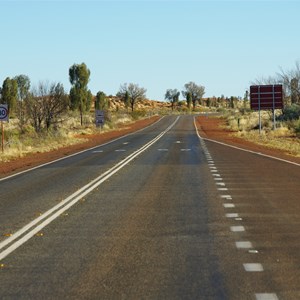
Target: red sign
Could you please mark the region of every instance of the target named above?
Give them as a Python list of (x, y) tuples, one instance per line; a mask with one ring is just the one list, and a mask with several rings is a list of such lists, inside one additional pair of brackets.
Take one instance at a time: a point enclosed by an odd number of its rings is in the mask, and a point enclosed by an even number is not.
[(251, 109), (254, 110), (263, 110), (282, 109), (283, 107), (283, 98), (282, 85), (258, 85), (254, 86), (250, 86), (250, 97)]

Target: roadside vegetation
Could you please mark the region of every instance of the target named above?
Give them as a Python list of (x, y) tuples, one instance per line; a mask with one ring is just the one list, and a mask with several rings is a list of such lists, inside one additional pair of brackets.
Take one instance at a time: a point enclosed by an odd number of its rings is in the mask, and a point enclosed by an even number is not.
[(249, 94), (247, 90), (243, 101), (239, 101), (237, 106), (233, 109), (227, 110), (224, 115), (227, 124), (227, 128), (233, 131), (235, 136), (272, 148), (279, 149), (285, 152), (285, 153), (300, 157), (300, 89), (299, 85), (300, 75), (300, 67), (299, 63), (296, 63), (295, 68), (286, 72), (282, 70), (274, 76), (263, 79), (257, 80), (252, 84), (282, 84), (284, 91), (284, 109), (275, 111), (276, 121), (276, 128), (274, 131), (273, 128), (272, 111), (261, 111), (262, 125), (262, 130), (259, 134), (259, 112), (250, 110)]
[[(258, 143), (283, 150), (294, 155), (300, 155), (300, 89), (298, 85), (300, 78), (300, 66), (297, 62), (295, 69), (288, 71), (283, 71), (275, 76), (267, 79), (256, 80), (253, 84), (283, 84), (285, 95), (285, 109), (276, 111), (276, 130), (272, 131), (271, 111), (262, 111), (262, 133), (258, 133), (258, 113), (250, 110), (249, 92), (246, 90), (244, 97), (226, 96), (204, 98), (205, 92), (205, 87), (192, 81), (184, 84), (182, 91), (176, 89), (167, 89), (164, 97), (167, 102), (153, 101), (147, 100), (146, 95), (147, 90), (134, 83), (122, 83), (115, 96), (106, 94), (101, 89), (94, 96), (88, 88), (91, 73), (85, 63), (71, 65), (69, 69), (69, 80), (72, 87), (68, 93), (60, 82), (43, 81), (33, 85), (27, 75), (18, 75), (13, 78), (7, 77), (0, 88), (0, 104), (7, 104), (9, 111), (9, 122), (5, 122), (3, 152), (0, 151), (0, 163), (22, 157), (29, 153), (46, 152), (83, 141), (84, 137), (93, 134), (100, 134), (107, 131), (117, 129), (120, 124), (125, 124), (157, 114), (186, 114), (204, 112), (219, 112), (226, 118), (227, 126), (237, 136)], [(103, 112), (105, 116), (104, 125), (96, 127), (95, 114), (97, 110)], [(179, 100), (181, 95), (184, 100)]]

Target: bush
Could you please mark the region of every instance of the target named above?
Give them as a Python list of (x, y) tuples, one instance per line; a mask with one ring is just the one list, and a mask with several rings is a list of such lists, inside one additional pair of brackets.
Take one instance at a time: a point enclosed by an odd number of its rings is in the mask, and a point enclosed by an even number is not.
[(278, 119), (286, 121), (295, 120), (296, 120), (300, 118), (300, 105), (295, 104), (291, 104), (293, 105), (287, 106), (283, 109), (283, 113)]

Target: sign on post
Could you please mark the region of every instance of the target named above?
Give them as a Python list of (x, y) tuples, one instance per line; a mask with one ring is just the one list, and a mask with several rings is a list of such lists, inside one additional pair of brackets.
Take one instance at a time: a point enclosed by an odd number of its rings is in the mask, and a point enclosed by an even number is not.
[(283, 109), (283, 92), (282, 85), (256, 85), (254, 86), (250, 86), (250, 105), (252, 110), (259, 110), (259, 132), (261, 132), (261, 110), (273, 110), (273, 129), (276, 129), (275, 109)]
[(254, 86), (250, 86), (250, 95), (251, 109), (254, 110), (265, 110), (282, 109), (283, 107), (283, 98), (282, 85), (258, 85)]
[(98, 127), (102, 126), (100, 127), (103, 127), (105, 119), (105, 116), (104, 111), (100, 110), (95, 110), (95, 116), (96, 126)]
[(8, 105), (6, 104), (0, 104), (0, 121), (7, 121), (9, 120), (8, 111)]
[(0, 104), (0, 113), (1, 129), (2, 134), (1, 141), (1, 146), (2, 154), (4, 151), (4, 130), (3, 121), (7, 121), (9, 120), (8, 111), (8, 105), (6, 104)]

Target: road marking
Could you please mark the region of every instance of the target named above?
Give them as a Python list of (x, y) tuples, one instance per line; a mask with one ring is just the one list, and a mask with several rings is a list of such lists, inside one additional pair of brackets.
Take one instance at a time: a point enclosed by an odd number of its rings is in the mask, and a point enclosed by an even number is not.
[(242, 151), (250, 153), (264, 157), (270, 158), (276, 160), (291, 164), (300, 167), (300, 163), (297, 163), (287, 160), (272, 156), (264, 154), (250, 150), (234, 146), (221, 142), (211, 139), (201, 137), (199, 133), (198, 129), (196, 125), (195, 116), (194, 118), (194, 126), (196, 130), (196, 132), (200, 140), (208, 141), (211, 142), (215, 143), (228, 147)]
[(187, 148), (189, 149), (181, 149), (181, 151), (191, 151), (191, 149)]
[[(223, 186), (225, 186), (225, 183), (221, 182), (216, 182), (216, 185)], [(218, 177), (218, 179), (219, 179), (219, 178)]]
[(227, 213), (226, 216), (228, 218), (235, 218), (239, 216), (238, 213)]
[(210, 169), (218, 169), (214, 166), (209, 166)]
[(114, 166), (102, 174), (56, 205), (34, 220), (29, 223), (9, 237), (0, 243), (0, 250), (6, 247), (8, 247), (0, 253), (0, 261), (18, 248), (25, 243), (53, 221), (74, 205), (84, 197), (128, 164), (134, 159), (145, 151), (163, 137), (178, 121), (179, 117), (177, 117), (175, 121), (166, 129), (159, 134), (154, 138), (140, 148), (129, 155)]
[(218, 188), (219, 191), (227, 191), (229, 189), (227, 188)]
[(177, 141), (174, 143), (180, 144), (181, 142), (182, 141)]
[(126, 150), (124, 149), (119, 149), (115, 150), (115, 152), (126, 152)]
[(255, 294), (256, 300), (279, 300), (276, 294), (274, 293), (257, 293)]
[(95, 150), (91, 153), (103, 153), (103, 150)]
[(244, 226), (231, 226), (230, 229), (232, 232), (241, 232), (245, 231), (245, 230)]
[(123, 145), (125, 145), (129, 144), (129, 142), (124, 142)]
[(235, 204), (231, 203), (225, 203), (223, 204), (224, 208), (234, 208), (235, 206)]
[(250, 272), (260, 272), (264, 271), (263, 266), (259, 263), (244, 263), (243, 266), (245, 270), (245, 271)]
[[(75, 153), (46, 163), (42, 164), (39, 165), (29, 169), (16, 173), (0, 179), (0, 181), (3, 181), (8, 179), (34, 170), (57, 162), (86, 152), (90, 151), (94, 149), (99, 148), (99, 145), (92, 147)], [(146, 129), (151, 127), (156, 124), (160, 122), (164, 117), (162, 117), (157, 121), (146, 127), (136, 131), (123, 136), (119, 137), (115, 139), (105, 143), (100, 146), (102, 147), (108, 145), (117, 141), (125, 138), (136, 133), (143, 131)]]
[(223, 198), (227, 199), (232, 200), (232, 196), (230, 195), (221, 195), (221, 198)]
[(158, 151), (163, 151), (161, 152), (166, 151), (170, 151), (167, 149), (158, 149)]
[(213, 179), (216, 181), (222, 181), (223, 179), (219, 177)]
[(212, 173), (217, 172), (217, 170), (210, 170)]
[(212, 176), (219, 177), (220, 177), (220, 174), (212, 174)]
[(253, 248), (253, 246), (251, 242), (249, 241), (238, 241), (236, 242), (235, 243), (237, 248), (240, 249), (248, 249)]

